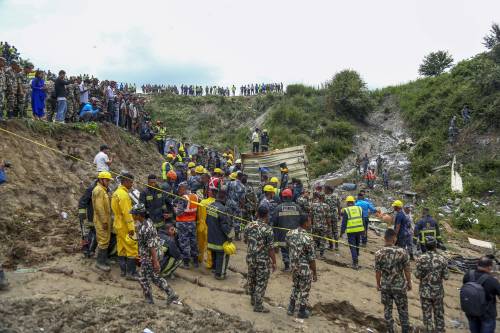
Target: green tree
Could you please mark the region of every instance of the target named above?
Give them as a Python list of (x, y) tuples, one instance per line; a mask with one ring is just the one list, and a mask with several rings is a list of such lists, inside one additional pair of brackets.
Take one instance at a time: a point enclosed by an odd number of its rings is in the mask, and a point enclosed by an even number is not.
[(451, 55), (446, 51), (439, 51), (433, 52), (424, 57), (423, 63), (419, 66), (419, 74), (425, 76), (436, 76), (442, 74), (446, 69), (451, 67), (454, 61)]
[(489, 49), (493, 49), (496, 45), (500, 44), (500, 28), (498, 24), (497, 23), (493, 23), (490, 30), (490, 33), (483, 38), (483, 45), (485, 45), (485, 47)]
[(355, 70), (344, 70), (334, 75), (331, 81), (327, 82), (327, 107), (329, 111), (332, 111), (338, 114), (345, 114), (359, 120), (363, 120), (372, 107), (371, 101), (366, 84)]

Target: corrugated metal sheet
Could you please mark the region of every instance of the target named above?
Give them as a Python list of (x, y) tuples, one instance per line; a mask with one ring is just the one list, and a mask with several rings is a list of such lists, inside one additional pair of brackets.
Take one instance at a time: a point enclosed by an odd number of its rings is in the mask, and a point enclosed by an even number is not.
[(260, 177), (259, 168), (264, 167), (268, 168), (270, 171), (270, 177), (274, 176), (280, 178), (280, 169), (279, 165), (284, 162), (287, 164), (289, 171), (289, 181), (291, 182), (292, 178), (299, 178), (307, 187), (309, 184), (309, 177), (307, 168), (308, 162), (305, 150), (305, 146), (298, 146), (275, 150), (263, 153), (252, 154), (252, 153), (243, 154), (241, 158), (245, 174), (248, 174), (248, 181), (253, 184), (260, 184)]

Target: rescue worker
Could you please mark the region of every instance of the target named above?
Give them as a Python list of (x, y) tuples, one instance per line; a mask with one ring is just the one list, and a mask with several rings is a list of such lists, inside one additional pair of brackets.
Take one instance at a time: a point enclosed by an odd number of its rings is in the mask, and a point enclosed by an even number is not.
[(365, 174), (365, 178), (367, 183), (367, 187), (371, 189), (373, 189), (376, 178), (376, 176), (373, 168), (371, 166)]
[(195, 269), (199, 267), (198, 260), (198, 245), (196, 239), (196, 223), (198, 202), (198, 198), (195, 193), (190, 193), (188, 187), (187, 182), (181, 182), (178, 186), (178, 198), (175, 199), (173, 204), (176, 217), (176, 225), (183, 262), (183, 268), (190, 268), (190, 261), (192, 258)]
[(150, 284), (150, 280), (162, 290), (166, 293), (167, 298), (165, 303), (170, 304), (179, 299), (172, 288), (168, 285), (167, 281), (159, 276), (160, 270), (160, 264), (158, 258), (158, 249), (160, 245), (160, 240), (152, 221), (148, 218), (146, 218), (146, 210), (143, 204), (139, 203), (134, 206), (130, 211), (130, 213), (138, 224), (137, 233), (137, 240), (139, 251), (141, 264), (140, 269), (140, 276), (138, 280), (143, 290), (143, 293), (147, 303), (152, 304), (154, 303)]
[(260, 142), (261, 152), (267, 152), (269, 149), (269, 137), (267, 129), (263, 129), (260, 138)]
[(394, 220), (394, 229), (397, 235), (396, 245), (403, 248), (409, 252), (409, 244), (411, 241), (411, 237), (408, 231), (409, 229), (409, 221), (407, 217), (403, 211), (403, 202), (399, 200), (395, 200), (392, 204), (393, 209), (396, 214)]
[(426, 241), (427, 236), (433, 237), (437, 242), (437, 247), (442, 246), (442, 239), (440, 231), (439, 225), (430, 215), (429, 208), (424, 208), (422, 213), (422, 217), (416, 224), (414, 230), (414, 238), (419, 244), (421, 252), (423, 253), (427, 252)]
[(329, 185), (325, 185), (324, 191), (325, 193), (325, 202), (328, 206), (330, 211), (331, 217), (331, 227), (328, 231), (328, 237), (332, 238), (333, 237), (335, 241), (333, 242), (329, 241), (329, 248), (331, 249), (335, 248), (337, 252), (339, 249), (339, 243), (338, 241), (339, 237), (338, 222), (341, 211), (340, 200), (337, 194), (333, 192), (333, 188)]
[(366, 246), (368, 241), (369, 214), (371, 213), (375, 213), (377, 210), (369, 200), (365, 199), (365, 192), (359, 192), (358, 197), (355, 203), (355, 206), (357, 206), (361, 207), (362, 211), (362, 215), (363, 223), (365, 229), (362, 238), (361, 242), (362, 246)]
[(121, 183), (112, 195), (111, 206), (114, 216), (114, 227), (117, 237), (117, 252), (119, 259), (119, 264), (121, 271), (121, 275), (133, 280), (137, 279), (136, 264), (135, 260), (138, 254), (138, 250), (135, 232), (135, 227), (134, 220), (130, 212), (132, 208), (132, 201), (129, 195), (129, 192), (132, 188), (134, 177), (130, 173), (125, 173), (119, 177)]
[(235, 234), (235, 240), (240, 241), (240, 229), (242, 213), (242, 209), (244, 206), (245, 199), (245, 195), (246, 191), (244, 186), (241, 182), (242, 176), (243, 178), (243, 174), (240, 170), (240, 172), (233, 172), (230, 176), (231, 181), (227, 186), (226, 194), (227, 196), (226, 203), (226, 207), (228, 211), (231, 216)]
[(248, 292), (251, 297), (251, 304), (254, 308), (254, 312), (268, 313), (270, 310), (263, 306), (263, 299), (271, 272), (276, 271), (276, 259), (273, 247), (273, 230), (269, 225), (269, 212), (266, 206), (262, 206), (258, 209), (257, 216), (257, 220), (249, 223), (244, 230), (244, 239), (247, 246), (247, 254), (246, 259), (248, 270), (247, 278), (248, 284)]
[(167, 154), (166, 161), (162, 163), (161, 170), (162, 174), (162, 178), (164, 181), (167, 180), (167, 173), (170, 171), (174, 171), (175, 173), (175, 169), (172, 163), (174, 159), (174, 155), (170, 154)]
[[(166, 196), (166, 200), (169, 205), (173, 207), (173, 202), (175, 198), (174, 195), (176, 192), (176, 185), (177, 175), (175, 171), (171, 170), (167, 172), (166, 180), (161, 184), (161, 189)], [(173, 222), (172, 218), (170, 221)]]
[(160, 230), (158, 234), (160, 238), (160, 248), (163, 253), (163, 257), (160, 262), (161, 269), (160, 276), (166, 278), (170, 278), (177, 268), (181, 265), (183, 261), (181, 256), (180, 249), (176, 235), (176, 230), (174, 225), (170, 223), (167, 223), (165, 229)]
[(396, 304), (402, 329), (402, 333), (410, 333), (410, 328), (408, 310), (407, 290), (410, 291), (412, 287), (409, 256), (405, 250), (399, 247), (395, 246), (397, 235), (393, 229), (387, 229), (384, 236), (385, 244), (384, 248), (377, 251), (375, 255), (375, 266), (377, 290), (381, 292), (381, 300), (384, 307), (384, 316), (387, 328), (387, 332), (394, 333), (394, 322), (392, 314), (393, 302)]
[[(292, 201), (293, 192), (289, 189), (286, 189), (282, 192), (283, 202), (274, 209), (271, 218), (271, 226), (275, 227), (274, 230), (274, 247), (280, 249), (284, 266), (284, 271), (290, 271), (290, 265), (289, 250), (286, 243), (286, 235), (289, 230), (297, 229), (299, 227), (300, 221), (303, 217), (303, 213), (299, 206)], [(268, 206), (260, 206), (264, 208)]]
[(347, 233), (347, 237), (350, 248), (353, 263), (352, 267), (356, 270), (359, 269), (359, 249), (361, 238), (364, 232), (364, 227), (362, 217), (362, 209), (358, 206), (354, 206), (355, 200), (353, 196), (347, 196), (346, 201), (347, 207), (342, 209), (342, 214), (341, 237), (345, 233)]
[(324, 202), (325, 196), (323, 192), (316, 192), (314, 195), (315, 202), (314, 200), (311, 207), (312, 227), (312, 232), (319, 237), (314, 238), (316, 247), (320, 252), (320, 258), (324, 260), (324, 253), (326, 249), (327, 240), (325, 239), (329, 236), (328, 229), (331, 229), (331, 211), (329, 206)]
[(92, 193), (98, 182), (98, 178), (91, 183), (79, 200), (78, 207), (79, 219), (82, 235), (82, 250), (85, 258), (92, 258), (94, 254), (97, 244), (95, 227), (93, 221), (93, 212), (92, 197)]
[(299, 304), (298, 318), (308, 318), (310, 314), (308, 308), (308, 300), (311, 287), (311, 283), (317, 281), (317, 277), (314, 244), (312, 237), (306, 231), (310, 226), (310, 220), (303, 217), (300, 222), (299, 228), (289, 231), (286, 236), (286, 240), (290, 255), (293, 284), (287, 314), (293, 317), (297, 303)]
[(297, 203), (301, 208), (305, 215), (306, 214), (308, 217), (310, 214), (310, 209), (311, 203), (310, 205), (309, 191), (305, 189), (297, 199)]
[(288, 173), (289, 171), (286, 163), (281, 163), (280, 166), (281, 177), (280, 184), (280, 191), (282, 191), (288, 187), (289, 176)]
[(219, 189), (218, 183), (220, 179), (216, 178), (209, 184), (208, 198), (201, 200), (197, 212), (197, 229), (198, 255), (198, 262), (202, 263), (204, 259), (206, 252), (206, 268), (212, 269), (212, 256), (209, 249), (207, 248), (208, 236), (208, 229), (206, 221), (207, 217), (207, 207), (211, 204), (216, 201), (216, 196)]
[(279, 182), (278, 178), (277, 177), (273, 177), (269, 180), (269, 184), (273, 186), (275, 190), (275, 200), (276, 202), (280, 202), (280, 187), (278, 186)]
[(259, 208), (261, 206), (267, 206), (268, 210), (269, 211), (271, 216), (273, 216), (275, 208), (276, 208), (278, 204), (275, 200), (275, 188), (271, 185), (265, 185), (263, 189), (264, 193), (264, 197), (262, 199), (259, 204)]
[(22, 88), (22, 84), (20, 80), (20, 76), (21, 68), (17, 61), (11, 61), (10, 67), (6, 71), (6, 95), (7, 103), (6, 101), (7, 114), (8, 118), (19, 117), (18, 110), (18, 93)]
[(141, 192), (139, 198), (139, 202), (144, 205), (149, 218), (152, 220), (154, 225), (157, 230), (164, 229), (165, 227), (165, 220), (172, 218), (172, 206), (168, 202), (166, 196), (160, 188), (158, 184), (156, 175), (152, 174), (148, 176), (147, 183), (148, 186)]
[(425, 332), (431, 333), (436, 332), (445, 332), (444, 307), (444, 295), (443, 280), (449, 280), (448, 260), (436, 252), (437, 240), (432, 236), (425, 236), (426, 252), (416, 260), (415, 277), (420, 279), (419, 290), (420, 300), (422, 309)]
[(188, 186), (190, 190), (192, 193), (196, 193), (198, 190), (203, 188), (203, 184), (201, 178), (204, 173), (205, 170), (203, 166), (199, 165), (194, 168), (195, 175), (189, 178), (188, 181)]
[(107, 263), (108, 254), (108, 250), (111, 234), (111, 223), (112, 225), (111, 215), (110, 198), (108, 192), (109, 183), (112, 181), (112, 177), (110, 173), (106, 171), (102, 171), (98, 175), (97, 183), (92, 192), (93, 221), (95, 228), (97, 243), (97, 256), (96, 267), (106, 272), (110, 271), (110, 267)]
[(228, 211), (225, 205), (226, 197), (226, 191), (222, 189), (217, 192), (216, 201), (211, 204), (207, 207), (207, 216), (206, 221), (208, 229), (208, 248), (211, 252), (213, 265), (212, 270), (217, 280), (224, 280), (226, 277), (226, 272), (229, 260), (229, 256), (224, 251), (223, 246), (225, 242), (230, 242), (232, 234), (232, 225), (230, 217), (228, 215)]
[(243, 219), (248, 220), (252, 220), (256, 213), (257, 209), (257, 205), (258, 201), (257, 196), (253, 187), (248, 181), (248, 175), (243, 174), (241, 182), (245, 188), (245, 192), (244, 207), (242, 213)]
[(153, 130), (154, 130), (155, 135), (154, 136), (155, 141), (157, 145), (158, 152), (163, 156), (165, 148), (165, 142), (167, 133), (165, 128), (160, 120), (157, 120), (156, 125)]

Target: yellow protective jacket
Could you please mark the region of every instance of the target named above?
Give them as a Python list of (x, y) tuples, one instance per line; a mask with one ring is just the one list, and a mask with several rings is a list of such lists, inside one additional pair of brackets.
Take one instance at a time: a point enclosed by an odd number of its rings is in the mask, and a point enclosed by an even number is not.
[(120, 185), (112, 195), (111, 206), (114, 216), (114, 227), (117, 237), (117, 247), (118, 255), (121, 256), (133, 257), (137, 256), (137, 242), (131, 240), (127, 236), (130, 231), (135, 232), (135, 224), (132, 215), (129, 213), (132, 208), (132, 201), (129, 195), (128, 190), (124, 185)]
[(111, 226), (111, 212), (110, 199), (107, 190), (104, 186), (99, 183), (97, 183), (92, 192), (93, 221), (97, 232), (97, 239), (99, 248), (106, 249), (109, 245)]
[(201, 264), (206, 256), (206, 268), (212, 268), (212, 257), (209, 250), (207, 249), (208, 243), (208, 228), (206, 223), (207, 211), (207, 206), (214, 202), (215, 202), (215, 198), (208, 197), (210, 198), (203, 199), (198, 206), (197, 211), (197, 231), (196, 229), (198, 247), (199, 251), (198, 260)]

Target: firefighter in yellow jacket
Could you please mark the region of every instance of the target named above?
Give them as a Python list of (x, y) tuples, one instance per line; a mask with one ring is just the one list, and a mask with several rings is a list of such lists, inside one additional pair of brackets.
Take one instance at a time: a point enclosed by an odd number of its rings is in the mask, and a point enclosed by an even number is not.
[(132, 187), (133, 183), (133, 175), (126, 173), (120, 176), (120, 181), (121, 183), (112, 196), (111, 206), (114, 216), (114, 227), (117, 238), (117, 252), (119, 259), (119, 263), (121, 271), (121, 275), (127, 277), (127, 279), (137, 279), (136, 264), (135, 260), (138, 255), (138, 247), (135, 232), (135, 224), (132, 215), (129, 213), (132, 208), (132, 201), (129, 195), (129, 191)]
[(219, 184), (220, 180), (217, 178), (212, 178), (209, 183), (208, 193), (208, 197), (202, 200), (198, 206), (197, 213), (197, 240), (199, 253), (198, 256), (198, 261), (202, 263), (206, 252), (207, 255), (206, 260), (206, 267), (211, 269), (213, 264), (212, 259), (211, 251), (207, 248), (208, 242), (208, 228), (206, 223), (207, 211), (207, 206), (214, 202), (215, 202), (215, 198), (219, 188)]
[(108, 249), (110, 241), (111, 231), (111, 214), (110, 199), (108, 193), (108, 188), (109, 184), (112, 180), (112, 176), (108, 171), (103, 171), (98, 173), (98, 181), (92, 192), (93, 220), (96, 232), (97, 244), (97, 258), (96, 267), (104, 271), (110, 271), (110, 267), (107, 263)]

